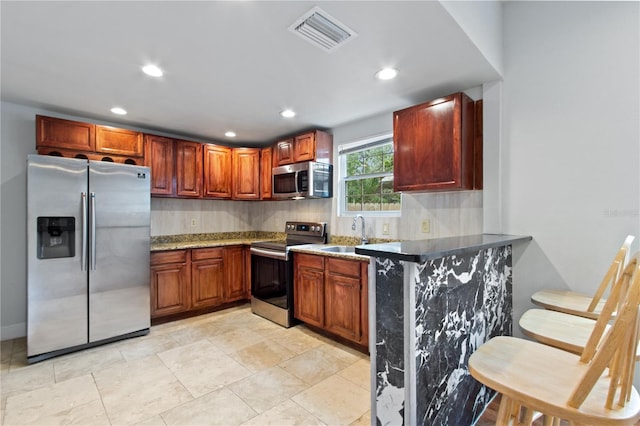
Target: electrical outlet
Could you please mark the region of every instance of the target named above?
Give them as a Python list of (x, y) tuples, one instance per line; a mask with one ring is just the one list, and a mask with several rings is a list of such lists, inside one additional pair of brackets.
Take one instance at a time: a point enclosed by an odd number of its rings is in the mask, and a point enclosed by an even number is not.
[(191, 219), (191, 227), (196, 227), (197, 225), (196, 219)]
[(428, 219), (426, 219), (422, 221), (422, 233), (429, 233), (430, 231), (430, 223)]
[(382, 234), (385, 235), (389, 235), (389, 224), (387, 223), (383, 223), (382, 228)]

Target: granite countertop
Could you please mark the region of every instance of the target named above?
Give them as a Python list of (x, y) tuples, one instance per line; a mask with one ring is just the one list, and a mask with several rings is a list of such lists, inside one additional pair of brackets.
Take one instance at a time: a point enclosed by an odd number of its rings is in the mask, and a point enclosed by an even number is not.
[[(253, 231), (237, 232), (171, 235), (151, 237), (150, 251), (160, 251), (228, 246), (235, 245), (249, 245), (253, 242), (275, 240), (283, 240), (287, 237), (285, 233)], [(292, 251), (354, 260), (369, 261), (369, 256), (348, 252), (328, 252), (320, 249), (338, 245), (355, 247), (359, 242), (359, 238), (340, 236), (329, 236), (329, 244), (309, 244), (290, 247)], [(374, 239), (371, 241), (381, 243), (391, 240)]]
[(254, 242), (272, 240), (285, 239), (285, 233), (254, 231), (246, 232), (229, 232), (219, 233), (189, 234), (158, 236), (151, 237), (150, 251), (157, 251), (176, 250), (183, 249), (198, 248), (217, 247), (233, 245), (248, 245)]
[(478, 251), (482, 249), (495, 247), (530, 241), (533, 237), (501, 234), (479, 234), (426, 240), (418, 240), (365, 245), (360, 245), (355, 248), (356, 254), (414, 262), (422, 262), (432, 259)]
[[(306, 245), (301, 245), (290, 247), (290, 251), (309, 254), (317, 255), (354, 260), (363, 261), (369, 261), (370, 257), (367, 255), (356, 254), (355, 252), (333, 252), (322, 250), (324, 249), (336, 246), (335, 244), (317, 245), (319, 244), (310, 244)], [(353, 245), (348, 247), (354, 247)]]

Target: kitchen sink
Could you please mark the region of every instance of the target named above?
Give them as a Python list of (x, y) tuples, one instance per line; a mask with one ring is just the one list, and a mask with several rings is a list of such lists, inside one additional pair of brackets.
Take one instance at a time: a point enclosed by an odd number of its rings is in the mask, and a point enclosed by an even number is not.
[(333, 246), (329, 247), (323, 248), (321, 250), (326, 252), (345, 253), (355, 253), (355, 247), (353, 246)]

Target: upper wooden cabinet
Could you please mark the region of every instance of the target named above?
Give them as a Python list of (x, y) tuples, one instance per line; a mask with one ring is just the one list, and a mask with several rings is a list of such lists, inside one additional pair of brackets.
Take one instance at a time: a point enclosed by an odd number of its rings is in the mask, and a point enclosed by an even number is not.
[(259, 182), (260, 176), (259, 170), (260, 164), (260, 148), (234, 148), (232, 165), (233, 173), (233, 186), (232, 199), (255, 200), (260, 199), (260, 186)]
[(175, 146), (176, 154), (176, 193), (177, 197), (202, 198), (202, 180), (203, 176), (202, 151), (203, 144), (197, 142), (177, 141)]
[(394, 191), (434, 191), (474, 189), (474, 101), (462, 93), (457, 93), (449, 96), (394, 112)]
[(276, 142), (274, 147), (273, 162), (274, 167), (289, 164), (294, 163), (294, 154), (293, 156), (294, 149), (293, 147), (294, 141), (293, 137), (288, 139), (283, 140)]
[(36, 148), (47, 147), (84, 151), (95, 151), (95, 126), (93, 124), (36, 115)]
[(332, 163), (333, 143), (332, 135), (322, 131), (316, 130), (277, 142), (274, 147), (274, 167), (277, 166), (306, 161), (315, 161), (327, 163)]
[(203, 148), (204, 162), (204, 191), (203, 196), (207, 198), (231, 198), (232, 194), (232, 152), (231, 148), (210, 144), (204, 144)]
[(144, 151), (143, 134), (139, 132), (107, 126), (96, 125), (96, 134), (95, 151), (103, 153), (114, 154), (127, 156), (144, 157)]
[(151, 194), (158, 196), (175, 196), (175, 175), (174, 140), (169, 138), (151, 135), (145, 135), (145, 165), (151, 169)]
[(73, 158), (79, 158), (128, 164), (143, 164), (145, 154), (143, 137), (142, 133), (124, 129), (50, 117), (36, 115), (36, 144), (37, 152), (42, 155), (52, 155)]
[(272, 199), (272, 166), (273, 158), (272, 152), (273, 152), (271, 147), (261, 149), (260, 154), (260, 200), (268, 199)]

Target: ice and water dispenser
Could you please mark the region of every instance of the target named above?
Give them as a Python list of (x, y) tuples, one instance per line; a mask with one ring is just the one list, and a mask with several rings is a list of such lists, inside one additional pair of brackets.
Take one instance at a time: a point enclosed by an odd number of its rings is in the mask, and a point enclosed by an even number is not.
[(69, 257), (75, 257), (75, 217), (37, 217), (37, 255), (38, 259), (47, 259)]

